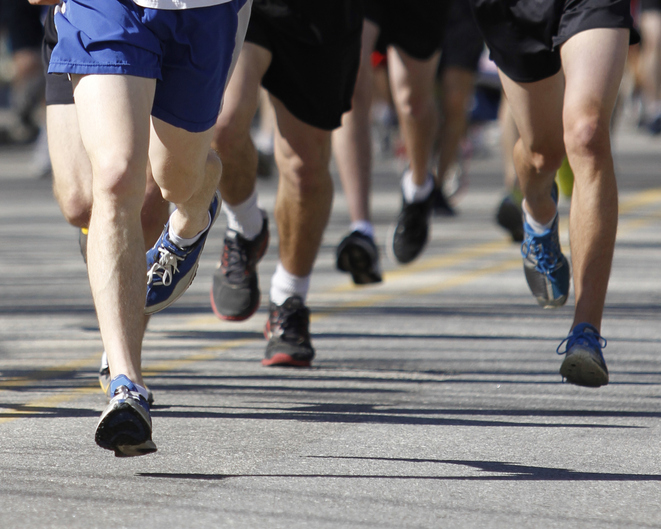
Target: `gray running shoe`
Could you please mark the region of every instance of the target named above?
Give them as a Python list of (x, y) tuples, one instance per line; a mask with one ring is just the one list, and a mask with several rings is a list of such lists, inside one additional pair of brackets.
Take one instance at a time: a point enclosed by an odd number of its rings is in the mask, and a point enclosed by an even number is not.
[(152, 425), (148, 401), (137, 391), (136, 387), (125, 375), (120, 375), (112, 380), (110, 386), (113, 395), (107, 407), (102, 414), (96, 429), (95, 440), (98, 445), (105, 449), (114, 451), (116, 457), (130, 457), (144, 455), (155, 452), (157, 448), (152, 439)]
[[(566, 356), (560, 368), (560, 374), (569, 382), (576, 385), (588, 387), (598, 387), (608, 384), (609, 380), (608, 370), (601, 349), (606, 347), (607, 342), (599, 333), (595, 327), (588, 323), (581, 323), (576, 325), (568, 337), (563, 340), (557, 349), (557, 353)], [(566, 341), (565, 352), (559, 350)]]
[(258, 309), (260, 302), (260, 292), (258, 282), (257, 265), (268, 249), (269, 235), (267, 213), (261, 210), (264, 218), (261, 233), (253, 240), (248, 240), (234, 230), (227, 230), (225, 234), (224, 245), (220, 263), (214, 273), (211, 294), (211, 306), (217, 317), (223, 320), (240, 321), (248, 319)]

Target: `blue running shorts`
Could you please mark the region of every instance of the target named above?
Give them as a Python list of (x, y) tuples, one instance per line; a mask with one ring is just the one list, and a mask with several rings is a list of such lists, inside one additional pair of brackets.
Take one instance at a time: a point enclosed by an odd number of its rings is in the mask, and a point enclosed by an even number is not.
[(233, 56), (238, 25), (238, 12), (246, 0), (235, 0), (215, 6), (183, 10), (157, 10), (138, 6), (131, 0), (66, 0), (55, 17), (58, 39), (50, 60), (49, 73), (85, 74), (120, 74), (157, 79), (152, 115), (174, 126), (193, 132), (200, 132), (210, 129), (216, 121)]

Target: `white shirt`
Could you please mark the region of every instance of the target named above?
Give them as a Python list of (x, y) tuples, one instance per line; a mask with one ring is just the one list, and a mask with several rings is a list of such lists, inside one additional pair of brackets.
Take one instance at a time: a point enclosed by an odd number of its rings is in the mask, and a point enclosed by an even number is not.
[(198, 8), (211, 6), (229, 2), (231, 0), (133, 0), (136, 4), (142, 7), (154, 9), (173, 10), (178, 10)]

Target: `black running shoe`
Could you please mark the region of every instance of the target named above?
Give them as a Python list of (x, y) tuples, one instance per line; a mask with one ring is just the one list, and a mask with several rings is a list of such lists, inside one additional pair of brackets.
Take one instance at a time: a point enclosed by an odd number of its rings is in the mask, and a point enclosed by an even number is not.
[(511, 194), (507, 194), (503, 199), (499, 206), (496, 216), (496, 223), (509, 232), (514, 242), (523, 242), (524, 236), (522, 213), (521, 205)]
[(389, 254), (392, 252), (391, 256), (397, 262), (401, 264), (406, 264), (411, 262), (417, 258), (423, 251), (428, 241), (430, 215), (433, 202), (433, 193), (430, 193), (429, 197), (421, 202), (407, 203), (403, 201), (402, 209), (393, 228), (391, 228), (392, 236), (392, 244), (388, 246)]
[(114, 451), (116, 457), (128, 457), (144, 455), (155, 452), (157, 448), (152, 439), (152, 425), (148, 401), (137, 391), (136, 387), (125, 375), (120, 375), (111, 381), (111, 389), (113, 396), (108, 406), (102, 414), (96, 430), (95, 441), (102, 448)]
[(253, 240), (247, 240), (237, 232), (233, 230), (227, 230), (225, 235), (223, 251), (220, 262), (213, 276), (213, 283), (211, 293), (211, 304), (214, 312), (221, 320), (242, 321), (253, 315), (260, 305), (260, 293), (257, 272), (257, 264), (265, 253), (268, 246), (269, 236), (268, 222), (266, 212), (262, 211), (264, 218), (261, 233)]
[(436, 187), (432, 192), (433, 199), (432, 206), (434, 215), (439, 216), (455, 216), (456, 212), (449, 202), (444, 193), (441, 187)]
[(262, 361), (263, 366), (278, 366), (309, 367), (315, 354), (309, 331), (309, 318), (310, 312), (298, 295), (288, 298), (281, 306), (270, 302), (269, 317), (265, 331), (265, 336), (269, 341), (267, 345), (265, 357)]
[(336, 265), (338, 270), (350, 273), (355, 284), (360, 285), (382, 282), (382, 278), (379, 265), (379, 257), (378, 250), (372, 238), (358, 231), (353, 231), (344, 238), (337, 247), (336, 254), (337, 258)]

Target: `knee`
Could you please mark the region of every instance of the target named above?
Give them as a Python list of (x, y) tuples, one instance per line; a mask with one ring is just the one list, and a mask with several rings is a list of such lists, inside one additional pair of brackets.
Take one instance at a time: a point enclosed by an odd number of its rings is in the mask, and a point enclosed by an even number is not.
[(565, 125), (564, 140), (568, 155), (593, 159), (609, 156), (610, 150), (610, 137), (609, 122), (597, 113), (581, 114), (577, 114), (570, 120), (566, 120)]
[(279, 164), (280, 177), (291, 192), (302, 198), (316, 196), (321, 192), (327, 189), (332, 183), (328, 166), (328, 159), (325, 164), (322, 157), (307, 158), (293, 157), (289, 157), (285, 160), (282, 160)]
[(133, 205), (137, 208), (141, 205), (145, 189), (145, 168), (136, 162), (131, 162), (125, 158), (109, 156), (103, 159), (97, 159), (93, 165), (93, 192), (95, 207), (104, 202), (119, 204), (125, 207)]

